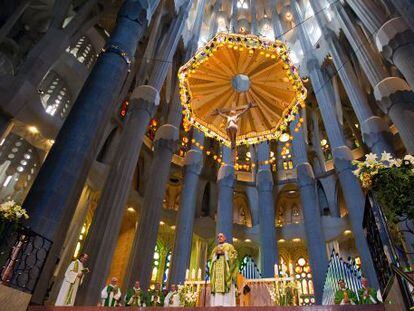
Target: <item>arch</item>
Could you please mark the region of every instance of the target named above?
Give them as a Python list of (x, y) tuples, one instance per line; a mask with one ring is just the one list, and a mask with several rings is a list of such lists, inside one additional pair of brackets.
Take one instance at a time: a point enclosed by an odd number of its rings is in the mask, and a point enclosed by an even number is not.
[(236, 193), (233, 199), (233, 223), (244, 225), (248, 227), (252, 227), (252, 219), (248, 200), (245, 193), (241, 193), (237, 192)]
[(206, 217), (210, 216), (210, 191), (211, 193), (210, 187), (210, 183), (208, 182), (205, 186), (203, 195), (202, 199), (201, 208), (201, 217)]
[(319, 203), (320, 209), (321, 214), (325, 216), (330, 216), (331, 214), (327, 198), (325, 192), (321, 183), (318, 179), (317, 181), (317, 190)]
[(295, 224), (303, 222), (302, 204), (301, 204), (299, 192), (298, 188), (296, 184), (287, 184), (282, 187), (278, 193), (277, 199), (275, 203), (275, 218), (276, 226), (281, 226), (291, 224)]

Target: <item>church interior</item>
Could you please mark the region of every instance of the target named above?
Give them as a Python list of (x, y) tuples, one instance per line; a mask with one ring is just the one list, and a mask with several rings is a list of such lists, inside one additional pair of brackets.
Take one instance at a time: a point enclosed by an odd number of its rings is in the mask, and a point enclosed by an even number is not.
[[(203, 307), (214, 306), (207, 296), (216, 296), (213, 289), (220, 272), (219, 258), (225, 258), (224, 278), (234, 266), (238, 287), (236, 306), (298, 306), (364, 303), (361, 295), (354, 301), (347, 296), (336, 302), (341, 280), (358, 295), (366, 279), (377, 294), (360, 310), (407, 310), (414, 305), (412, 290), (414, 286), (414, 198), (411, 191), (414, 180), (414, 102), (414, 1), (408, 0), (1, 0), (0, 23), (0, 301), (15, 294), (14, 310), (42, 310), (57, 303), (71, 264), (86, 253), (88, 257), (78, 281), (73, 297), (66, 296), (66, 306), (95, 306), (101, 302), (102, 288), (116, 280), (122, 295), (138, 280), (143, 291), (160, 290), (168, 292), (173, 284), (195, 294), (193, 301), (180, 293), (180, 306)], [(216, 251), (217, 237), (222, 233), (238, 254), (234, 261)], [(393, 193), (398, 199), (386, 201)]]

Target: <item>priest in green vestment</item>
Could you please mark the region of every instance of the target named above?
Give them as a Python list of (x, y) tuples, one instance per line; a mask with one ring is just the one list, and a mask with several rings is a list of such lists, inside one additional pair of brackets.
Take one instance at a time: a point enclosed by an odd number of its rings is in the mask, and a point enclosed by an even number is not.
[(125, 306), (141, 307), (145, 307), (146, 306), (144, 294), (144, 291), (141, 290), (139, 281), (136, 281), (133, 287), (133, 288), (127, 290), (127, 292), (125, 296)]
[(336, 305), (354, 305), (358, 304), (358, 299), (356, 293), (350, 289), (346, 287), (345, 281), (341, 278), (338, 282), (339, 288), (335, 295), (334, 301)]
[(120, 305), (120, 301), (122, 296), (121, 291), (118, 285), (118, 279), (114, 276), (111, 280), (110, 284), (104, 287), (104, 288), (101, 292), (101, 298), (102, 302), (101, 305), (107, 307), (116, 307)]
[(358, 290), (359, 302), (359, 304), (377, 304), (381, 303), (380, 299), (378, 299), (377, 292), (374, 288), (369, 287), (368, 280), (369, 279), (364, 278), (363, 277), (361, 281), (362, 285), (362, 288)]
[(156, 283), (153, 290), (149, 290), (148, 294), (149, 300), (149, 304), (146, 306), (161, 307), (164, 305), (164, 295), (162, 291), (160, 283)]
[(218, 245), (213, 250), (211, 254), (211, 272), (210, 276), (211, 292), (211, 306), (236, 306), (236, 292), (235, 285), (237, 273), (237, 264), (236, 266), (237, 252), (233, 245), (226, 242), (226, 238), (223, 233), (219, 233), (217, 236)]

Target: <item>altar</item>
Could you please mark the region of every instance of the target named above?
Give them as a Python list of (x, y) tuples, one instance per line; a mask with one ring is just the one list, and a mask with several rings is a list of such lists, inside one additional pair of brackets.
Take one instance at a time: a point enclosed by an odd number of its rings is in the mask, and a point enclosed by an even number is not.
[[(310, 305), (315, 303), (313, 292), (305, 292), (297, 280), (291, 277), (268, 278), (252, 279), (246, 279), (240, 275), (239, 275), (237, 283), (238, 293), (236, 300), (237, 306), (256, 306), (291, 306)], [(185, 284), (193, 287), (193, 290), (198, 293), (198, 297), (196, 305), (198, 307), (210, 307), (210, 296), (211, 294), (209, 281), (192, 280), (194, 281), (187, 280)]]

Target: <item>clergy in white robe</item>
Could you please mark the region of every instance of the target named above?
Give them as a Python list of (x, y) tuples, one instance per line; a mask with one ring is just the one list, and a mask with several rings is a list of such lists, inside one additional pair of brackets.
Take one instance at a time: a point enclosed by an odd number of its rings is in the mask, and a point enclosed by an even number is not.
[(115, 307), (120, 305), (120, 300), (122, 296), (121, 291), (118, 285), (118, 279), (114, 277), (113, 277), (109, 285), (105, 286), (101, 293), (101, 306), (110, 307)]
[(175, 284), (173, 284), (172, 283), (170, 292), (165, 296), (164, 303), (164, 307), (179, 307), (180, 305), (180, 299), (179, 295), (177, 291), (177, 288)]
[(76, 296), (79, 286), (82, 282), (85, 274), (88, 270), (84, 265), (88, 259), (88, 254), (82, 254), (78, 259), (71, 262), (67, 269), (65, 273), (64, 279), (55, 303), (56, 306), (73, 306), (75, 301)]

